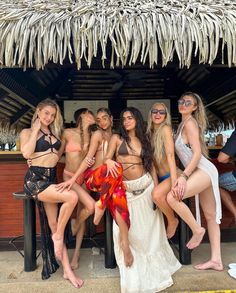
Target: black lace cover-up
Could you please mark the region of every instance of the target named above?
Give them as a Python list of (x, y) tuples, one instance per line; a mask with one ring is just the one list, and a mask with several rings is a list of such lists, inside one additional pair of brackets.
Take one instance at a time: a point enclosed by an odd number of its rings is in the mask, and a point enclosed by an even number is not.
[(53, 242), (51, 236), (51, 231), (49, 227), (47, 218), (43, 203), (37, 199), (37, 195), (44, 190), (49, 186), (56, 183), (56, 168), (51, 168), (39, 167), (31, 166), (28, 170), (25, 177), (24, 184), (24, 190), (25, 194), (31, 198), (33, 197), (36, 201), (38, 207), (40, 219), (41, 231), (42, 258), (43, 260), (42, 279), (48, 279), (52, 273), (54, 273), (59, 267), (55, 257), (54, 251), (54, 247)]

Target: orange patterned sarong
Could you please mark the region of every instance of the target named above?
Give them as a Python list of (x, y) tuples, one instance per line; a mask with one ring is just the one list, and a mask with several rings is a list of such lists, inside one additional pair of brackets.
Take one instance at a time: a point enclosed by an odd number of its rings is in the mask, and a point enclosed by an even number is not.
[(130, 225), (129, 213), (128, 209), (126, 196), (125, 189), (122, 179), (123, 174), (123, 170), (121, 164), (117, 167), (118, 177), (113, 177), (109, 174), (107, 177), (107, 166), (104, 164), (93, 170), (88, 168), (84, 173), (84, 182), (88, 190), (96, 192), (100, 195), (97, 204), (102, 210), (107, 207), (110, 211), (113, 218), (116, 222), (116, 210), (120, 214), (122, 218), (126, 223), (129, 229)]

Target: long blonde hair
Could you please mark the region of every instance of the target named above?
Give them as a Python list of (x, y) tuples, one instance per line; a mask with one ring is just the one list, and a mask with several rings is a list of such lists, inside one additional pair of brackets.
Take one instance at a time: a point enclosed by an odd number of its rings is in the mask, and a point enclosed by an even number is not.
[(31, 125), (32, 125), (37, 118), (38, 112), (38, 110), (42, 110), (44, 107), (49, 106), (50, 106), (56, 109), (56, 113), (55, 118), (51, 125), (50, 124), (50, 129), (53, 135), (57, 137), (58, 138), (60, 138), (63, 130), (63, 120), (60, 109), (58, 105), (54, 100), (48, 98), (43, 100), (37, 105), (36, 110), (32, 118)]
[(208, 120), (206, 114), (204, 105), (201, 98), (197, 93), (191, 92), (186, 92), (179, 98), (181, 99), (186, 96), (189, 96), (193, 98), (196, 104), (194, 105), (197, 107), (192, 114), (192, 115), (195, 119), (199, 128), (199, 133), (201, 148), (202, 152), (204, 156), (208, 157), (208, 150), (205, 143), (204, 139), (204, 135), (207, 127), (208, 125)]
[[(167, 107), (164, 103), (156, 102), (158, 103), (153, 104), (148, 114), (147, 134), (150, 140), (153, 149), (155, 161), (157, 164), (161, 164), (160, 163), (166, 155), (165, 153), (164, 140), (163, 129), (166, 125), (171, 127), (171, 117)], [(165, 118), (158, 128), (154, 126), (152, 119), (151, 109), (159, 105), (163, 106), (166, 112), (166, 116)]]

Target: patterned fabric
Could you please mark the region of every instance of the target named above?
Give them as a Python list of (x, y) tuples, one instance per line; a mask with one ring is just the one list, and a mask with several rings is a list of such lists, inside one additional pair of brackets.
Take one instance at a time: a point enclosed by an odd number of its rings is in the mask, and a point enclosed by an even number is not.
[(40, 221), (41, 231), (42, 258), (43, 260), (42, 279), (48, 279), (52, 273), (54, 273), (59, 267), (55, 257), (54, 251), (54, 247), (53, 242), (51, 236), (51, 231), (49, 227), (46, 213), (44, 207), (43, 202), (37, 200), (37, 195), (44, 190), (50, 185), (56, 183), (56, 168), (51, 168), (39, 167), (31, 166), (28, 170), (25, 176), (24, 185), (24, 191), (27, 196), (32, 198), (35, 197), (38, 208)]
[(116, 211), (118, 212), (126, 223), (129, 229), (130, 226), (129, 211), (128, 211), (125, 187), (122, 180), (123, 170), (120, 163), (118, 167), (117, 166), (118, 177), (115, 178), (110, 175), (107, 176), (107, 166), (105, 165), (100, 166), (94, 170), (90, 169), (87, 169), (84, 174), (84, 182), (88, 190), (90, 190), (99, 193), (100, 197), (97, 203), (100, 208), (103, 209), (107, 207), (110, 211), (113, 218), (116, 222)]
[(37, 199), (37, 195), (43, 191), (49, 186), (56, 183), (56, 168), (50, 168), (34, 166), (31, 166), (28, 170), (25, 176), (24, 181), (24, 191), (27, 196), (31, 197), (35, 196)]

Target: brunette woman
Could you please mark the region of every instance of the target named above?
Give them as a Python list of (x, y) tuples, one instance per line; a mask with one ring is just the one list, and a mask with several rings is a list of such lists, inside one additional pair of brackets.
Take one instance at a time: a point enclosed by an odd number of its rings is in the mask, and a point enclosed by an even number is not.
[[(107, 171), (115, 176), (117, 166), (117, 162), (123, 166), (123, 178), (126, 189), (128, 208), (130, 214), (129, 245), (131, 251), (134, 258), (133, 265), (128, 268), (125, 266), (122, 247), (120, 240), (120, 232), (117, 225), (114, 222), (113, 231), (115, 254), (120, 273), (121, 292), (158, 292), (174, 284), (171, 275), (179, 269), (180, 265), (168, 243), (167, 239), (162, 215), (159, 210), (153, 210), (153, 204), (151, 194), (155, 184), (157, 186), (157, 178), (156, 173), (153, 167), (153, 157), (151, 145), (147, 138), (143, 119), (139, 110), (133, 107), (129, 107), (122, 111), (120, 118), (120, 135), (113, 135), (110, 141), (108, 151), (106, 157)], [(111, 159), (116, 156), (116, 162)]]
[[(65, 152), (65, 166), (63, 176), (64, 181), (70, 179), (74, 174), (82, 162), (86, 155), (88, 151), (90, 142), (91, 133), (93, 129), (95, 122), (95, 118), (92, 112), (85, 108), (81, 108), (74, 112), (74, 119), (76, 122), (76, 128), (66, 128), (62, 136), (62, 147)], [(72, 269), (77, 269), (79, 260), (80, 250), (85, 230), (85, 221), (90, 215), (94, 213), (94, 207), (95, 201), (88, 193), (81, 185), (83, 184), (84, 178), (82, 173), (76, 180), (71, 188), (78, 194), (78, 202), (76, 214), (76, 218), (71, 220), (72, 234), (76, 236), (76, 244), (74, 252), (72, 257), (71, 264)]]
[[(120, 231), (120, 240), (122, 244), (125, 265), (129, 267), (133, 264), (133, 257), (129, 247), (128, 234), (130, 223), (124, 186), (122, 180), (122, 167), (118, 165), (115, 172), (116, 172), (115, 177), (107, 174), (107, 166), (103, 164), (107, 149), (108, 142), (111, 136), (112, 117), (108, 109), (99, 109), (97, 113), (97, 120), (101, 128), (92, 134), (88, 153), (73, 176), (68, 180), (62, 183), (58, 184), (58, 190), (64, 190), (66, 187), (69, 191), (71, 187), (73, 187), (76, 181), (83, 173), (85, 184), (88, 190), (98, 193), (100, 197), (95, 206), (94, 225), (98, 224), (107, 207), (110, 211), (112, 216), (118, 224)], [(88, 168), (88, 163), (94, 156), (95, 162), (91, 168)]]

